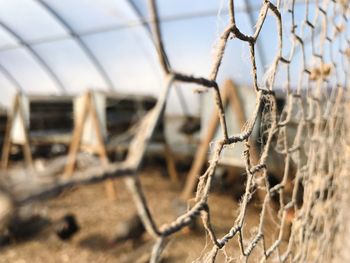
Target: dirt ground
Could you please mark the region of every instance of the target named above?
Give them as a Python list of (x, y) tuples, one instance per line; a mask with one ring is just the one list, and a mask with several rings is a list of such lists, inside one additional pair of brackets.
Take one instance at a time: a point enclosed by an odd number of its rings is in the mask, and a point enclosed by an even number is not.
[[(29, 240), (23, 241), (1, 248), (0, 262), (13, 262), (17, 263), (36, 262), (136, 262), (151, 249), (153, 242), (146, 233), (142, 240), (116, 245), (109, 245), (114, 236), (116, 223), (126, 219), (136, 211), (133, 201), (122, 179), (117, 179), (115, 183), (117, 192), (117, 200), (113, 202), (108, 201), (103, 184), (85, 186), (67, 191), (56, 198), (42, 203), (37, 203), (26, 208), (34, 214), (40, 214), (48, 217), (53, 220), (61, 217), (68, 213), (75, 213), (81, 230), (69, 241), (64, 242), (58, 239), (52, 230), (44, 231), (37, 236)], [(158, 169), (146, 168), (140, 175), (143, 188), (153, 216), (158, 226), (176, 219), (176, 213), (173, 205), (180, 192), (179, 187), (174, 187), (166, 177)], [(200, 223), (197, 231), (190, 234), (182, 232), (177, 234), (172, 237), (164, 252), (165, 257), (164, 262), (191, 262), (195, 260), (202, 261), (200, 256), (213, 247), (206, 235)], [(234, 223), (235, 218), (238, 212), (238, 205), (231, 195), (226, 194), (212, 193), (210, 199), (210, 208), (213, 226), (219, 237), (226, 233)], [(249, 240), (257, 228), (260, 210), (258, 205), (253, 201), (248, 210), (245, 238)], [(233, 239), (225, 248), (225, 253), (234, 259), (239, 249), (237, 239)], [(269, 223), (266, 227), (266, 231), (275, 232), (276, 227)], [(225, 262), (224, 252), (220, 252), (217, 262)], [(257, 252), (262, 249), (257, 247)]]

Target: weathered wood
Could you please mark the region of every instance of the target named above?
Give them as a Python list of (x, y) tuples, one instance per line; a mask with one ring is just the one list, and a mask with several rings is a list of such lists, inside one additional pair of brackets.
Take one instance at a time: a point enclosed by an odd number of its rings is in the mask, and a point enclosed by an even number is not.
[[(0, 157), (2, 157), (2, 151), (4, 143), (6, 132), (7, 127), (7, 123), (8, 115), (6, 111), (3, 111), (0, 107)], [(1, 158), (0, 160), (0, 169), (1, 167)]]
[[(103, 136), (101, 130), (101, 124), (98, 117), (95, 106), (94, 99), (91, 93), (89, 94), (88, 103), (88, 109), (91, 113), (93, 124), (95, 128), (96, 135), (98, 143), (98, 151), (101, 162), (104, 167), (106, 167), (109, 163), (105, 144)], [(109, 199), (109, 200), (114, 201), (116, 198), (114, 183), (112, 179), (110, 179), (105, 182), (105, 187), (107, 195)]]
[[(227, 85), (231, 86), (230, 87), (229, 97), (230, 103), (229, 103), (233, 112), (234, 112), (238, 120), (240, 128), (243, 129), (247, 119), (245, 115), (244, 108), (242, 101), (242, 100), (239, 95), (238, 92), (236, 85), (234, 84), (232, 80), (228, 80)], [(250, 149), (250, 154), (252, 158), (253, 163), (256, 165), (259, 159), (259, 153), (255, 143), (253, 143), (250, 137), (249, 141)]]
[(70, 177), (73, 173), (76, 161), (77, 152), (78, 152), (80, 144), (82, 134), (85, 121), (87, 114), (88, 106), (87, 101), (89, 97), (88, 93), (86, 93), (84, 98), (85, 102), (82, 110), (81, 113), (82, 114), (78, 121), (78, 123), (75, 127), (73, 133), (72, 140), (69, 149), (68, 157), (67, 162), (64, 173), (64, 177), (66, 178)]
[[(73, 132), (73, 136), (68, 156), (68, 160), (67, 164), (65, 168), (64, 177), (69, 177), (73, 174), (76, 162), (76, 158), (81, 145), (82, 136), (85, 123), (89, 115), (91, 116), (94, 130), (96, 135), (97, 141), (97, 146), (92, 148), (93, 152), (98, 154), (100, 160), (103, 167), (108, 166), (108, 157), (104, 139), (101, 130), (101, 124), (98, 117), (96, 110), (96, 106), (91, 92), (87, 92), (84, 96), (83, 107), (81, 114), (78, 118), (78, 123)], [(110, 179), (105, 182), (106, 192), (108, 197), (111, 201), (115, 200), (116, 196), (113, 181)]]
[(40, 145), (59, 144), (63, 144), (68, 145), (71, 143), (72, 139), (72, 132), (68, 132), (44, 131), (36, 132), (30, 132), (29, 135), (30, 139), (30, 143), (33, 145)]
[(171, 149), (167, 143), (165, 141), (164, 146), (164, 151), (167, 168), (168, 173), (173, 184), (178, 185), (179, 185), (180, 182), (178, 172), (177, 174), (176, 166), (173, 154)]
[[(67, 178), (61, 177), (57, 178), (55, 177), (50, 180), (39, 185), (36, 190), (30, 191), (30, 193), (22, 194), (16, 203), (19, 207), (35, 201), (49, 197), (67, 188), (80, 185), (93, 184), (104, 181), (111, 178), (115, 178), (123, 176), (135, 176), (139, 169), (149, 143), (153, 135), (157, 125), (163, 114), (166, 102), (169, 95), (169, 90), (172, 83), (172, 79), (170, 79), (168, 84), (161, 94), (155, 107), (150, 111), (146, 115), (141, 121), (136, 134), (130, 144), (130, 149), (125, 160), (121, 162), (109, 164), (105, 167), (101, 167), (94, 165), (82, 171), (75, 171), (72, 177)], [(38, 175), (32, 178), (39, 178), (43, 175), (50, 175), (51, 166), (49, 168), (41, 173), (35, 172)], [(59, 170), (59, 167), (53, 170)], [(140, 215), (144, 222), (146, 221)]]
[(29, 101), (34, 102), (41, 102), (50, 103), (63, 102), (72, 101), (74, 97), (75, 96), (65, 95), (47, 95), (42, 94), (38, 95), (27, 95)]
[(23, 110), (22, 103), (18, 103), (18, 109), (20, 118), (20, 122), (21, 120), (24, 131), (24, 142), (23, 146), (22, 146), (25, 158), (26, 163), (28, 167), (33, 167), (33, 162), (32, 157), (29, 140), (29, 131), (27, 126), (25, 122), (25, 119)]
[(19, 120), (23, 129), (24, 141), (22, 145), (22, 148), (24, 155), (26, 163), (29, 167), (33, 166), (32, 156), (30, 147), (28, 131), (28, 128), (25, 121), (24, 114), (20, 99), (21, 99), (21, 95), (17, 94), (14, 99), (14, 101), (12, 109), (9, 113), (7, 121), (7, 124), (3, 148), (1, 165), (4, 170), (8, 167), (10, 153), (10, 149), (12, 144), (11, 131), (12, 133), (13, 123), (17, 114), (19, 115)]
[[(217, 131), (219, 122), (218, 113), (217, 109), (215, 108), (207, 128), (206, 133), (199, 146), (194, 158), (194, 160), (190, 170), (188, 174), (184, 189), (181, 194), (181, 198), (185, 200), (189, 199), (192, 194), (200, 173), (205, 161), (207, 160), (207, 156), (210, 142), (214, 136), (216, 131)], [(230, 85), (229, 81), (226, 81), (223, 88), (222, 93), (222, 102), (224, 107), (226, 106), (229, 96), (229, 90), (232, 86)]]
[(3, 169), (6, 169), (8, 166), (9, 157), (11, 144), (11, 133), (13, 122), (15, 111), (16, 107), (17, 109), (18, 100), (18, 96), (17, 94), (14, 100), (13, 106), (11, 110), (8, 114), (8, 116), (4, 141), (2, 152), (2, 156), (1, 165)]
[(15, 209), (14, 206), (15, 206), (14, 203), (13, 198), (6, 192), (2, 190), (4, 189), (0, 189), (0, 234), (6, 228), (9, 222), (10, 221)]
[[(218, 128), (219, 122), (218, 113), (216, 108), (213, 113), (207, 128), (206, 134), (201, 142), (195, 155), (193, 164), (188, 175), (184, 189), (181, 195), (182, 199), (186, 200), (191, 197), (193, 191), (205, 161), (207, 160), (209, 145), (215, 134)], [(236, 87), (232, 80), (226, 80), (222, 92), (222, 98), (224, 109), (229, 104), (232, 111), (236, 116), (238, 121), (239, 126), (242, 130), (247, 120), (244, 111), (244, 107), (240, 98)], [(256, 147), (255, 143), (250, 141), (250, 150), (253, 162), (257, 163), (259, 159), (259, 153)], [(234, 162), (230, 162), (234, 165)]]

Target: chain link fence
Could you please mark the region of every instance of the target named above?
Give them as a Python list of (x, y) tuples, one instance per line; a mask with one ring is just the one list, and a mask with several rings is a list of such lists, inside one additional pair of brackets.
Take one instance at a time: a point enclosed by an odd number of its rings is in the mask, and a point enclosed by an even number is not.
[[(199, 258), (200, 262), (215, 262), (217, 255), (232, 239), (237, 238), (237, 248), (240, 252), (240, 261), (305, 262), (331, 262), (339, 252), (343, 229), (346, 224), (344, 220), (347, 208), (347, 196), (349, 148), (348, 119), (345, 113), (349, 110), (348, 91), (348, 74), (350, 50), (348, 21), (349, 5), (347, 1), (305, 1), (302, 20), (296, 8), (295, 1), (261, 1), (259, 14), (252, 35), (245, 35), (237, 25), (234, 0), (228, 0), (229, 20), (218, 41), (210, 75), (206, 77), (199, 77), (174, 71), (170, 66), (163, 43), (156, 1), (150, 0), (149, 4), (152, 17), (153, 36), (157, 45), (160, 62), (167, 80), (166, 87), (171, 86), (175, 82), (194, 83), (212, 91), (220, 121), (223, 138), (214, 142), (215, 148), (210, 154), (209, 165), (206, 171), (200, 176), (194, 203), (187, 212), (168, 225), (157, 228), (145, 206), (139, 211), (146, 211), (144, 218), (149, 230), (157, 241), (154, 247), (151, 261), (156, 262), (167, 239), (200, 216), (203, 224), (212, 242), (212, 250)], [(255, 110), (240, 134), (236, 135), (228, 134), (224, 109), (217, 78), (228, 41), (242, 41), (250, 48), (251, 77), (256, 94)], [(212, 225), (208, 200), (213, 176), (220, 159), (220, 154), (226, 146), (241, 143), (245, 146), (244, 156), (246, 173), (245, 192), (241, 201), (238, 214), (226, 235), (218, 237)], [(266, 19), (270, 14), (274, 17), (277, 31), (278, 47), (276, 54), (269, 68), (264, 73), (264, 83), (260, 85), (256, 60), (256, 49), (258, 40)], [(263, 107), (264, 143), (258, 160), (253, 162), (250, 156), (251, 141), (249, 139)], [(244, 235), (247, 221), (247, 208), (250, 201), (258, 192), (262, 202), (259, 222), (252, 237)], [(272, 186), (268, 179), (268, 159), (272, 148), (284, 157), (284, 172), (280, 182)], [(282, 112), (277, 111), (276, 94), (276, 78), (278, 74), (283, 74), (284, 81), (283, 90), (286, 102)], [(277, 233), (274, 237), (264, 231), (265, 222), (271, 213), (275, 213), (275, 221)], [(291, 26), (287, 27), (284, 21), (288, 15), (291, 20)], [(278, 198), (277, 207), (271, 200)], [(297, 56), (296, 52), (301, 52), (301, 58)], [(290, 36), (290, 40), (286, 39), (285, 35)]]
[[(141, 122), (138, 131), (132, 141), (125, 161), (106, 165), (104, 169), (93, 167), (75, 174), (69, 178), (60, 178), (46, 184), (36, 192), (19, 198), (17, 204), (22, 205), (72, 186), (99, 182), (111, 178), (125, 176), (125, 180), (146, 230), (156, 240), (151, 255), (151, 262), (159, 262), (164, 248), (174, 235), (200, 218), (213, 247), (199, 255), (198, 262), (215, 262), (219, 253), (226, 255), (226, 262), (234, 260), (225, 254), (225, 246), (230, 242), (235, 246), (239, 262), (332, 262), (344, 258), (349, 195), (349, 118), (346, 114), (350, 111), (348, 92), (350, 48), (349, 5), (347, 0), (305, 1), (304, 5), (296, 5), (296, 1), (260, 1), (260, 10), (252, 35), (247, 35), (241, 31), (236, 20), (234, 0), (227, 0), (229, 13), (227, 25), (217, 42), (210, 75), (206, 77), (199, 77), (174, 71), (163, 44), (156, 0), (149, 0), (150, 20), (152, 32), (163, 71), (165, 83), (156, 105)], [(180, 83), (193, 83), (212, 93), (218, 115), (222, 138), (213, 142), (207, 169), (199, 178), (195, 196), (186, 212), (168, 224), (157, 226), (150, 211), (137, 174), (148, 144), (163, 113), (170, 90)], [(255, 92), (255, 108), (239, 135), (228, 134), (224, 107), (217, 78), (228, 41), (239, 41), (248, 46), (250, 52), (251, 78)], [(230, 230), (224, 236), (218, 236), (212, 224), (209, 199), (214, 173), (220, 161), (220, 154), (224, 148), (237, 144), (244, 144), (245, 180), (245, 190)], [(276, 26), (277, 51), (270, 66), (263, 73), (257, 70), (256, 47), (268, 15), (272, 15)], [(282, 156), (284, 169), (278, 183), (272, 185), (269, 179), (269, 159), (273, 150)], [(263, 136), (258, 161), (251, 157), (253, 128), (260, 124)], [(254, 226), (247, 224), (248, 216), (247, 210), (252, 200), (257, 196), (261, 203), (258, 224)], [(276, 92), (284, 95), (285, 103), (282, 110), (277, 108)], [(275, 233), (266, 230), (266, 223), (273, 218)], [(277, 84), (276, 78), (282, 79), (283, 85)]]

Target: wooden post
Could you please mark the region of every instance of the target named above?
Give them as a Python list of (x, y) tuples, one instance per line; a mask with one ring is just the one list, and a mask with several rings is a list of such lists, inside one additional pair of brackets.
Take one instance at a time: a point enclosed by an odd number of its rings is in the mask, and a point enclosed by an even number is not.
[[(88, 116), (90, 115), (92, 119), (93, 124), (93, 128), (95, 132), (97, 140), (97, 147), (93, 149), (99, 156), (102, 166), (106, 166), (109, 162), (106, 148), (103, 136), (101, 130), (101, 124), (98, 116), (96, 110), (96, 105), (94, 101), (93, 95), (91, 92), (87, 92), (84, 96), (83, 107), (80, 118), (78, 119), (78, 123), (74, 129), (73, 135), (69, 151), (67, 164), (65, 168), (64, 176), (69, 178), (73, 174), (75, 167), (77, 156), (81, 143), (82, 136), (85, 124)], [(116, 196), (113, 180), (107, 180), (105, 183), (106, 192), (108, 197), (111, 201), (115, 200)]]
[[(216, 107), (211, 118), (205, 135), (199, 146), (195, 155), (193, 163), (187, 177), (184, 189), (180, 196), (184, 200), (188, 200), (191, 196), (194, 189), (204, 163), (207, 159), (208, 149), (209, 149), (209, 145), (217, 130), (219, 122), (218, 113)], [(228, 96), (230, 86), (228, 81), (226, 81), (222, 93), (222, 100), (224, 108), (225, 108), (229, 95)]]
[(18, 118), (21, 124), (22, 124), (24, 140), (22, 145), (22, 149), (27, 166), (32, 167), (33, 165), (32, 157), (29, 140), (29, 134), (21, 101), (21, 94), (17, 93), (14, 99), (13, 107), (8, 115), (4, 143), (3, 148), (1, 165), (4, 170), (8, 167), (10, 151), (12, 143), (11, 135), (13, 127), (13, 123), (16, 119), (16, 115), (18, 114)]
[(10, 152), (11, 144), (11, 132), (13, 124), (13, 120), (15, 116), (19, 99), (19, 95), (17, 94), (15, 97), (13, 105), (11, 110), (8, 114), (7, 122), (6, 125), (6, 129), (3, 147), (2, 154), (2, 158), (1, 165), (3, 169), (6, 169), (8, 166)]
[(23, 151), (27, 167), (33, 167), (33, 162), (32, 157), (29, 140), (29, 133), (28, 128), (26, 124), (23, 108), (21, 102), (18, 103), (18, 108), (20, 119), (21, 120), (24, 131), (24, 143), (22, 146)]
[(180, 179), (179, 181), (179, 176), (176, 169), (176, 166), (173, 154), (172, 153), (171, 149), (166, 141), (164, 143), (164, 149), (165, 157), (167, 168), (168, 173), (170, 177), (172, 183), (176, 185), (179, 185)]
[[(184, 189), (180, 197), (184, 200), (188, 200), (191, 196), (194, 189), (204, 163), (207, 159), (209, 145), (215, 134), (218, 128), (219, 123), (218, 114), (217, 110), (215, 109), (210, 120), (205, 136), (201, 142), (195, 155), (194, 160), (186, 181)], [(222, 99), (224, 108), (226, 108), (227, 103), (229, 103), (233, 112), (237, 117), (239, 126), (242, 130), (246, 122), (246, 119), (243, 106), (242, 101), (238, 94), (237, 89), (232, 80), (225, 80), (224, 87), (222, 93)], [(257, 149), (254, 143), (250, 141), (252, 161), (255, 163), (257, 163), (259, 159), (259, 154)]]
[[(103, 166), (107, 166), (109, 162), (106, 148), (105, 144), (101, 130), (101, 124), (100, 122), (97, 114), (93, 96), (90, 94), (89, 102), (88, 106), (91, 112), (92, 119), (95, 129), (98, 142), (98, 146), (97, 151), (99, 154), (101, 162)], [(105, 187), (108, 198), (112, 201), (116, 200), (116, 195), (114, 185), (114, 183), (112, 179), (110, 179), (105, 182)]]
[[(232, 110), (235, 114), (238, 120), (240, 128), (243, 129), (247, 119), (245, 115), (244, 107), (237, 91), (237, 87), (235, 85), (232, 80), (228, 80), (228, 86), (230, 86), (230, 90), (229, 94), (230, 98), (229, 97), (230, 105)], [(259, 160), (259, 152), (254, 142), (253, 143), (249, 137), (250, 153), (250, 155), (252, 158), (253, 163), (256, 164)]]
[(77, 124), (74, 128), (72, 139), (69, 149), (68, 157), (67, 158), (67, 162), (64, 173), (64, 177), (70, 177), (74, 171), (76, 160), (77, 154), (79, 149), (80, 143), (81, 138), (85, 122), (88, 112), (88, 103), (90, 96), (89, 92), (84, 95), (84, 101), (83, 108), (81, 113), (81, 117), (78, 119), (78, 123)]

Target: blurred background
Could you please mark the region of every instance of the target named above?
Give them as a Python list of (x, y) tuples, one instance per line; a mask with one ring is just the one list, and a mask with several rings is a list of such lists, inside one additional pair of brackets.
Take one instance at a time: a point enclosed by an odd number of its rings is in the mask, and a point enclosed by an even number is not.
[[(31, 94), (78, 94), (88, 89), (118, 92), (157, 95), (162, 87), (162, 77), (153, 41), (150, 33), (148, 5), (146, 0), (103, 0), (99, 1), (87, 0), (64, 0), (60, 1), (50, 0), (2, 0), (0, 4), (0, 77), (1, 95), (0, 102), (3, 107), (7, 107), (11, 104), (13, 95), (18, 91)], [(197, 76), (208, 76), (212, 59), (219, 35), (227, 24), (227, 6), (225, 1), (210, 1), (160, 0), (158, 4), (164, 43), (171, 64), (175, 70), (190, 73)], [(251, 86), (252, 81), (248, 45), (240, 41), (230, 41), (218, 79), (219, 83), (228, 78), (233, 78), (235, 82)], [(263, 83), (264, 73), (277, 51), (277, 32), (274, 17), (269, 14), (258, 42), (257, 53), (257, 64), (259, 72), (259, 82)], [(199, 115), (198, 95), (193, 94), (191, 86), (184, 85), (177, 92), (173, 91), (167, 111), (173, 114), (184, 114)], [(260, 8), (260, 1), (255, 0), (245, 1), (235, 1), (237, 22), (238, 26), (243, 33), (251, 34)], [(296, 16), (302, 18), (305, 14), (304, 4), (296, 0)], [(290, 30), (286, 30), (285, 39), (285, 50), (289, 52), (291, 45)], [(283, 24), (286, 28), (290, 28), (291, 17), (286, 16)], [(312, 20), (314, 2), (311, 0), (309, 16)], [(282, 72), (276, 86), (283, 86), (283, 76)], [(296, 73), (298, 67), (291, 67)], [(301, 56), (300, 52), (296, 52), (295, 56)], [(311, 47), (306, 42), (306, 49)]]
[[(148, 0), (0, 0), (0, 151), (2, 155), (0, 175), (0, 249), (4, 248), (0, 262), (147, 262), (153, 242), (137, 212), (130, 186), (119, 178), (99, 184), (83, 177), (103, 174), (105, 169), (128, 159), (134, 136), (142, 133), (149, 116), (165, 86), (165, 77), (159, 62), (151, 25)], [(279, 63), (273, 89), (276, 97), (276, 115), (279, 122), (291, 116), (272, 138), (266, 161), (268, 169), (263, 179), (252, 186), (252, 201), (246, 208), (247, 226), (243, 234), (250, 238), (256, 234), (267, 190), (283, 183), (284, 190), (269, 200), (269, 214), (264, 225), (266, 248), (279, 239), (281, 249), (287, 247), (296, 210), (303, 206), (304, 182), (294, 183), (303, 166), (308, 166), (307, 151), (310, 145), (313, 123), (306, 128), (300, 124), (306, 114), (316, 108), (312, 90), (320, 83), (324, 84), (319, 102), (328, 114), (340, 86), (348, 80), (344, 57), (350, 54), (346, 36), (350, 33), (333, 0), (330, 5), (326, 22), (317, 14), (319, 1), (281, 1), (282, 27), (282, 57), (291, 60), (290, 64)], [(176, 83), (170, 92), (165, 111), (155, 129), (154, 135), (142, 154), (138, 176), (148, 204), (157, 226), (170, 222), (186, 212), (188, 199), (192, 199), (199, 175), (208, 167), (208, 159), (218, 139), (222, 138), (211, 92), (198, 92), (198, 84)], [(157, 0), (161, 33), (169, 63), (174, 71), (205, 78), (210, 75), (218, 42), (229, 21), (227, 0)], [(224, 106), (229, 136), (239, 134), (247, 127), (256, 107), (256, 94), (254, 90), (249, 45), (237, 38), (228, 42), (217, 79), (222, 94), (226, 93)], [(246, 150), (244, 142), (239, 142), (223, 148), (214, 176), (209, 204), (217, 236), (228, 234), (238, 213), (246, 187), (247, 171), (243, 154)], [(193, 224), (176, 234), (164, 257), (167, 262), (191, 262), (209, 250), (209, 239), (202, 226), (193, 220)], [(269, 10), (255, 47), (258, 83), (261, 88), (268, 89), (269, 70), (280, 49), (276, 19)], [(272, 125), (272, 102), (263, 98), (249, 139), (252, 164), (258, 163)], [(262, 0), (235, 0), (237, 26), (245, 35), (252, 35), (262, 4)], [(230, 253), (221, 253), (217, 262), (239, 257), (237, 243), (226, 245)], [(315, 190), (315, 199), (334, 197), (321, 187)], [(325, 43), (318, 41), (329, 35), (333, 38)], [(60, 189), (54, 185), (73, 181)], [(258, 247), (253, 253), (261, 254), (264, 248)], [(293, 199), (294, 207), (284, 208)], [(83, 187), (75, 187), (75, 178)], [(303, 46), (294, 37), (300, 36)], [(289, 11), (294, 3), (294, 15)], [(285, 105), (292, 105), (289, 113)]]

